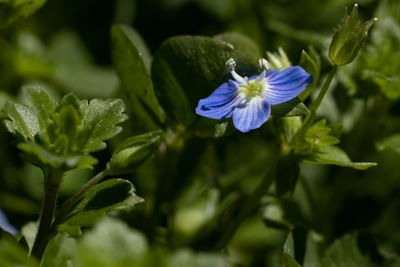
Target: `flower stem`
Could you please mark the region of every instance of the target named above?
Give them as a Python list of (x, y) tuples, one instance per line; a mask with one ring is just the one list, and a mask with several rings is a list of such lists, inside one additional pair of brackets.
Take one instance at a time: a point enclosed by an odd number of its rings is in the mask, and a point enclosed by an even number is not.
[(335, 75), (337, 70), (337, 66), (335, 64), (330, 71), (327, 78), (324, 83), (317, 97), (310, 107), (310, 111), (304, 120), (300, 128), (297, 132), (297, 133), (293, 139), (294, 140), (295, 140), (300, 137), (301, 138), (308, 128), (309, 128), (316, 117), (316, 112), (322, 101), (325, 95), (328, 90), (331, 83)]
[(81, 187), (81, 189), (72, 196), (64, 203), (54, 221), (54, 222), (51, 227), (51, 235), (55, 230), (56, 226), (64, 220), (70, 210), (76, 202), (84, 193), (101, 180), (107, 175), (106, 170), (103, 170), (96, 175), (85, 184)]
[(50, 230), (56, 204), (57, 197), (62, 178), (62, 174), (54, 170), (46, 171), (45, 186), (45, 194), (40, 219), (38, 232), (33, 246), (31, 254), (35, 256), (40, 260), (47, 244), (50, 239)]
[(223, 234), (216, 246), (215, 250), (219, 250), (225, 247), (229, 242), (240, 226), (247, 217), (252, 213), (259, 203), (262, 196), (266, 194), (275, 176), (275, 168), (276, 162), (271, 162), (265, 176), (264, 176), (262, 180), (251, 195), (246, 201), (243, 205), (239, 212), (237, 216), (234, 220), (223, 233)]

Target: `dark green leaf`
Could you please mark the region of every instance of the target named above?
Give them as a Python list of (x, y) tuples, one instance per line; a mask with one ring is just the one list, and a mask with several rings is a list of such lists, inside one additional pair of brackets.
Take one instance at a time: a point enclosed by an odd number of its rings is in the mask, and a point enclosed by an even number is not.
[(71, 211), (67, 220), (58, 227), (60, 231), (64, 231), (73, 234), (79, 233), (80, 226), (81, 227), (93, 226), (100, 218), (105, 216), (108, 212), (116, 210), (130, 210), (137, 204), (144, 200), (136, 195), (134, 186), (129, 181), (121, 179), (110, 179), (94, 186), (87, 191)]
[(126, 173), (128, 173), (134, 170), (155, 153), (160, 145), (162, 131), (156, 131), (140, 135), (131, 137), (122, 142), (116, 149), (113, 154), (111, 159), (107, 166), (107, 173), (111, 175)]
[(322, 266), (327, 267), (335, 267), (339, 266), (354, 267), (359, 267), (361, 266), (366, 267), (373, 266), (369, 259), (361, 253), (358, 247), (357, 242), (356, 236), (352, 235), (346, 235), (331, 245), (326, 252), (322, 260)]
[(159, 101), (172, 119), (177, 122), (186, 125), (191, 124), (195, 118), (195, 108), (201, 98), (205, 98), (210, 94), (221, 84), (227, 81), (225, 62), (230, 58), (237, 60), (242, 59), (237, 65), (237, 73), (248, 76), (257, 74), (256, 62), (252, 62), (244, 60), (244, 53), (230, 44), (220, 40), (205, 37), (193, 36), (180, 36), (167, 39), (161, 46), (156, 53), (152, 67), (152, 77)]
[(220, 34), (214, 37), (215, 39), (223, 41), (231, 45), (235, 49), (241, 51), (241, 56), (244, 58), (237, 58), (237, 62), (239, 66), (242, 62), (246, 65), (246, 62), (257, 62), (261, 58), (261, 54), (260, 49), (257, 44), (251, 39), (245, 35), (235, 32), (230, 32), (226, 33)]
[(11, 133), (20, 135), (27, 141), (33, 141), (35, 136), (40, 130), (40, 126), (38, 118), (32, 108), (27, 106), (11, 102), (7, 102), (3, 109), (3, 113), (9, 118), (6, 120), (4, 120), (4, 124)]
[(11, 0), (2, 0), (0, 3), (0, 27), (5, 26), (19, 19), (25, 18), (29, 16), (38, 10), (48, 0), (17, 0), (19, 1)]
[(304, 163), (313, 164), (324, 164), (335, 165), (345, 167), (349, 167), (360, 170), (364, 170), (377, 165), (377, 163), (369, 162), (352, 162), (345, 152), (340, 148), (336, 146), (322, 146), (319, 150), (315, 152), (311, 155), (303, 160)]
[[(119, 76), (123, 86), (123, 88), (130, 97), (131, 99), (135, 95), (152, 111), (159, 121), (164, 122), (164, 116), (157, 99), (154, 93), (153, 84), (150, 78), (149, 71), (149, 52), (143, 48), (143, 42), (139, 41), (141, 39), (135, 31), (128, 26), (120, 25), (114, 25), (112, 28), (112, 50), (113, 64)], [(147, 63), (145, 64), (144, 58), (142, 57), (142, 53), (145, 53)], [(141, 50), (139, 50), (135, 44), (139, 43)]]
[(309, 113), (309, 109), (305, 106), (305, 104), (297, 97), (294, 98), (286, 102), (276, 105), (271, 106), (271, 113), (276, 115), (283, 116), (299, 116), (306, 115)]

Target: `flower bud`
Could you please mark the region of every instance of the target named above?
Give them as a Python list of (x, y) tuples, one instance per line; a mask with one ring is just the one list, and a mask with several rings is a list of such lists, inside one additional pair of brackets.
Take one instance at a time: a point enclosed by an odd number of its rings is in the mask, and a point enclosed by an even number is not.
[(333, 37), (329, 50), (329, 57), (334, 64), (338, 66), (348, 64), (354, 60), (365, 41), (368, 36), (368, 31), (371, 26), (377, 21), (377, 17), (363, 23), (359, 20), (358, 13), (358, 6), (359, 5), (355, 4), (350, 14), (346, 13)]

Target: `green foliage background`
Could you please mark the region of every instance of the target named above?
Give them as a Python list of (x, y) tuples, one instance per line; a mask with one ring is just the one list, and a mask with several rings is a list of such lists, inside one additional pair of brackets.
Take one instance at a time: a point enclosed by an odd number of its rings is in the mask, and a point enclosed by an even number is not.
[[(334, 31), (344, 14), (344, 7), (350, 8), (354, 3), (347, 0), (270, 1), (266, 0), (133, 0), (98, 1), (92, 0), (54, 0), (29, 2), (0, 0), (0, 94), (1, 118), (7, 121), (0, 131), (0, 208), (23, 237), (18, 242), (2, 230), (0, 238), (0, 266), (115, 266), (391, 266), (400, 266), (400, 177), (398, 169), (400, 161), (400, 2), (395, 0), (359, 0), (359, 13), (362, 21), (379, 17), (355, 62), (339, 69), (317, 112), (317, 120), (299, 141), (294, 133), (325, 79), (330, 68), (328, 49)], [(199, 99), (207, 96), (229, 77), (225, 71), (225, 61), (232, 56), (237, 60), (238, 72), (243, 75), (255, 75), (258, 57), (275, 58), (286, 64), (300, 65), (313, 74), (314, 83), (293, 103), (273, 109), (274, 116), (261, 129), (242, 135), (228, 123), (199, 118), (193, 111)], [(60, 233), (51, 240), (40, 264), (36, 259), (27, 257), (34, 235), (44, 193), (44, 173), (32, 164), (66, 170), (57, 201), (58, 208), (96, 173), (106, 169), (110, 176), (89, 190), (59, 226)], [(45, 134), (35, 138), (40, 129), (46, 129)], [(47, 120), (54, 120), (56, 126), (47, 126)], [(277, 52), (281, 46), (288, 58)], [(264, 180), (275, 173), (273, 182)], [(256, 192), (260, 198), (252, 200)], [(18, 134), (13, 137), (7, 130)]]

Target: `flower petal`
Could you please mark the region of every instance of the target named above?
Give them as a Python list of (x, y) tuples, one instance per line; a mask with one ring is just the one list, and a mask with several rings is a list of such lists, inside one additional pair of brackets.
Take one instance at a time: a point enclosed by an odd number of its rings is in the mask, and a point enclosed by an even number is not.
[(239, 97), (237, 93), (237, 82), (231, 80), (221, 85), (208, 97), (200, 100), (196, 109), (196, 113), (199, 115), (215, 119), (222, 119), (227, 118), (232, 116), (232, 111), (236, 104), (240, 102)]
[(259, 97), (254, 97), (249, 102), (241, 104), (236, 107), (233, 112), (233, 123), (235, 127), (242, 132), (247, 132), (253, 129), (259, 128), (264, 123), (267, 121), (271, 113), (270, 104), (266, 101)]
[(6, 216), (2, 211), (0, 208), (0, 228), (7, 232), (14, 235), (18, 234), (18, 230), (13, 226), (10, 224)]
[(299, 66), (292, 66), (278, 72), (272, 73), (271, 72), (272, 76), (267, 74), (268, 79), (266, 82), (269, 84), (264, 92), (265, 99), (272, 105), (279, 104), (290, 100), (299, 95), (312, 81), (312, 76), (306, 72)]

